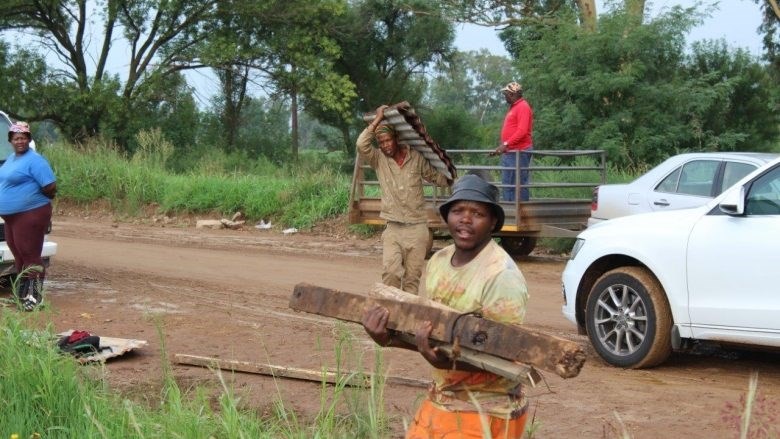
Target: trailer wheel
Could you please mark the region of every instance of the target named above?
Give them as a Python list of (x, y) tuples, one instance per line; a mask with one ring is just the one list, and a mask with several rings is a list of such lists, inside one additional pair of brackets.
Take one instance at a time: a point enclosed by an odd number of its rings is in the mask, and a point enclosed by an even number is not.
[(503, 236), (500, 243), (504, 250), (512, 256), (528, 256), (533, 250), (538, 242), (536, 237), (521, 236), (519, 237), (509, 237)]

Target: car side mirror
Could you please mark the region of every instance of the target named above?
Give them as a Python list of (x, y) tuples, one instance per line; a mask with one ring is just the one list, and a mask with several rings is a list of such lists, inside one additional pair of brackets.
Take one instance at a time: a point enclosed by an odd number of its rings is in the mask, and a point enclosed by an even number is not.
[(719, 204), (719, 209), (726, 214), (733, 216), (739, 216), (744, 215), (745, 207), (745, 188), (743, 185), (728, 192), (724, 197)]

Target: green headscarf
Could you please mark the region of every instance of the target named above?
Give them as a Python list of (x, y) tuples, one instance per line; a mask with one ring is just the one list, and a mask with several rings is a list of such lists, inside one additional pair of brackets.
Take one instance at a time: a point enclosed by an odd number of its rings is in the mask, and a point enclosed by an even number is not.
[(380, 124), (374, 131), (374, 135), (377, 136), (383, 133), (387, 133), (393, 136), (395, 136), (395, 130), (393, 126), (389, 124)]

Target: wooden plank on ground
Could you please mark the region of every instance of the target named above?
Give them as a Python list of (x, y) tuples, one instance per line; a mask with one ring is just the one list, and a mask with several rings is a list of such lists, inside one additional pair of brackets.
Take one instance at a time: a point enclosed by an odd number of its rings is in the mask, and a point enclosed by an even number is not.
[[(319, 382), (325, 382), (331, 384), (344, 383), (345, 385), (366, 387), (370, 384), (371, 374), (343, 371), (339, 373), (332, 371), (315, 370), (242, 361), (215, 358), (184, 354), (175, 354), (175, 362), (179, 364), (199, 366), (241, 372), (266, 375), (281, 378), (298, 379)], [(428, 387), (429, 381), (391, 375), (383, 377), (385, 383), (419, 387)]]
[(565, 379), (578, 375), (585, 361), (585, 352), (578, 343), (558, 337), (531, 331), (520, 326), (503, 324), (469, 314), (464, 314), (439, 307), (429, 306), (419, 301), (400, 301), (396, 298), (370, 297), (301, 283), (295, 286), (288, 306), (293, 309), (353, 322), (360, 322), (367, 306), (375, 302), (391, 310), (387, 328), (414, 335), (421, 321), (430, 321), (434, 327), (430, 338), (439, 344), (444, 343), (527, 364), (555, 373)]

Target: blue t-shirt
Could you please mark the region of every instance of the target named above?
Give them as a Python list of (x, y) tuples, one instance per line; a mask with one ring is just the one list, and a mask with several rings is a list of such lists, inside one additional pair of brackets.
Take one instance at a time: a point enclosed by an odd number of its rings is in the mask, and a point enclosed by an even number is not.
[(43, 206), (50, 203), (50, 199), (43, 194), (42, 188), (56, 181), (53, 171), (47, 160), (35, 151), (30, 148), (25, 154), (18, 156), (14, 153), (10, 154), (6, 159), (5, 163), (0, 167), (0, 215), (8, 215), (23, 212)]

